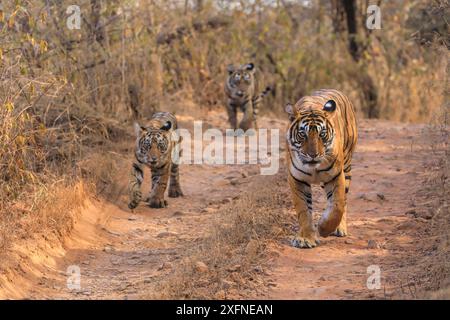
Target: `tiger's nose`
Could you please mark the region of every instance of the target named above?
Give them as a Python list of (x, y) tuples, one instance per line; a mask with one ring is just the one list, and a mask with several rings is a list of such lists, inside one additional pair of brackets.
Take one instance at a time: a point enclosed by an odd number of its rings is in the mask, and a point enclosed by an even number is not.
[(154, 163), (157, 161), (157, 157), (156, 156), (152, 156), (151, 158), (151, 162)]

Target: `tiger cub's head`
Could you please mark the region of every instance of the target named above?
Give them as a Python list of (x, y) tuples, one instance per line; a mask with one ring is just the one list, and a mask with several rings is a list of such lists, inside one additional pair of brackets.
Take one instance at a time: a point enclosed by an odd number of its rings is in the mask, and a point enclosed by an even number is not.
[(137, 136), (135, 153), (139, 162), (147, 164), (154, 168), (158, 168), (163, 166), (170, 160), (171, 153), (173, 124), (169, 121), (163, 122), (156, 120), (152, 120), (148, 126), (142, 126), (137, 123), (134, 124), (136, 136)]
[(232, 98), (239, 100), (244, 100), (249, 96), (253, 94), (255, 83), (255, 67), (253, 63), (249, 63), (236, 67), (233, 65), (227, 65), (228, 77), (227, 84)]
[(327, 159), (329, 160), (335, 157), (336, 153), (334, 149), (335, 143), (335, 131), (332, 123), (329, 118), (336, 111), (336, 105), (335, 101), (331, 100), (317, 104), (316, 100), (314, 104), (305, 107), (304, 103), (308, 103), (308, 101), (300, 100), (295, 107), (290, 104), (286, 104), (285, 111), (289, 114), (290, 124), (286, 136), (292, 160), (302, 165), (316, 166), (322, 161)]

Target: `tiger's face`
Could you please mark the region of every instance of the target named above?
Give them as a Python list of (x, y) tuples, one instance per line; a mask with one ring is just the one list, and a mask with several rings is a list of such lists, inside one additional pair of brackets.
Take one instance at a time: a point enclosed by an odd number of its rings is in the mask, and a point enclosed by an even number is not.
[(249, 95), (253, 93), (254, 89), (254, 77), (255, 69), (253, 63), (249, 63), (236, 68), (235, 66), (231, 65), (227, 66), (228, 74), (228, 83), (231, 90), (231, 94), (233, 99), (242, 100), (248, 98)]
[(323, 110), (303, 110), (294, 114), (292, 111), (292, 105), (285, 106), (291, 117), (291, 122), (286, 136), (290, 152), (293, 159), (300, 164), (304, 165), (315, 166), (328, 158), (333, 158), (335, 155), (333, 150), (335, 133), (332, 125), (328, 118), (330, 113), (333, 112), (336, 106), (334, 101), (330, 100), (325, 105)]
[(171, 155), (171, 131), (172, 125), (170, 121), (168, 121), (161, 126), (159, 122), (152, 123), (147, 127), (141, 126), (135, 123), (135, 128), (137, 136), (136, 149), (136, 157), (140, 162), (148, 165), (153, 168), (158, 168), (166, 164)]

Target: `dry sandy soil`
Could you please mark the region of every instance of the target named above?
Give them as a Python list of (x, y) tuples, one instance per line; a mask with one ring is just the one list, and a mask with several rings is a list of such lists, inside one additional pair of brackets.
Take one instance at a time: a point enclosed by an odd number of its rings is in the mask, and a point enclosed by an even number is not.
[[(185, 165), (181, 167), (181, 183), (186, 197), (175, 199), (168, 198), (169, 208), (151, 209), (143, 204), (132, 213), (127, 207), (126, 187), (131, 159), (132, 141), (125, 141), (118, 146), (121, 159), (118, 165), (120, 174), (118, 189), (109, 196), (89, 200), (77, 218), (72, 235), (61, 244), (43, 241), (21, 245), (19, 254), (21, 258), (14, 268), (0, 276), (0, 298), (59, 299), (137, 299), (158, 296), (158, 284), (171, 274), (180, 266), (185, 254), (210, 232), (209, 225), (215, 221), (217, 211), (244, 192), (260, 172), (256, 165), (213, 166), (209, 165)], [(266, 248), (262, 281), (252, 289), (234, 293), (230, 298), (300, 299), (351, 299), (384, 298), (403, 293), (404, 297), (414, 297), (415, 263), (425, 254), (418, 244), (428, 218), (425, 195), (419, 193), (426, 169), (422, 157), (429, 150), (422, 150), (418, 141), (424, 126), (380, 121), (360, 120), (359, 125), (359, 142), (354, 157), (353, 178), (349, 196), (349, 236), (345, 238), (330, 237), (323, 239), (320, 246), (314, 249), (298, 249), (290, 246), (288, 236), (273, 240)], [(72, 264), (81, 268), (81, 290), (68, 290), (66, 270)], [(369, 290), (366, 285), (369, 265), (379, 265), (381, 272), (381, 290)], [(319, 216), (325, 202), (320, 188), (314, 188), (314, 216)], [(281, 140), (287, 121), (266, 118), (261, 121), (260, 127), (281, 128)], [(210, 125), (220, 127), (227, 120), (222, 112), (207, 115)], [(295, 214), (291, 206), (283, 209), (291, 219)], [(293, 237), (297, 226), (288, 218)], [(186, 117), (181, 119), (182, 126), (193, 120)], [(282, 191), (290, 199), (287, 183)], [(285, 172), (284, 161), (280, 161), (280, 171)], [(271, 188), (269, 184), (260, 188)]]

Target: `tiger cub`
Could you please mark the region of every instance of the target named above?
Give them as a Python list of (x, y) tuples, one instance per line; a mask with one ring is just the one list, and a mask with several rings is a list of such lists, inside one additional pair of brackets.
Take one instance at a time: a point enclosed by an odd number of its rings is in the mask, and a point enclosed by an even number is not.
[(301, 99), (293, 106), (289, 104), (285, 108), (289, 115), (290, 123), (287, 132), (287, 158), (289, 174), (288, 179), (300, 227), (298, 236), (293, 242), (294, 246), (302, 248), (313, 248), (319, 243), (316, 230), (313, 223), (312, 208), (311, 184), (322, 184), (326, 194), (328, 205), (319, 222), (318, 233), (324, 237), (333, 234), (340, 237), (347, 235), (347, 227), (346, 223), (347, 207), (346, 201), (351, 179), (351, 166), (352, 156), (357, 140), (357, 128), (354, 107), (347, 97), (337, 90), (323, 89)]
[(177, 129), (177, 121), (174, 115), (168, 112), (158, 112), (153, 115), (148, 125), (144, 126), (135, 123), (135, 132), (137, 137), (135, 151), (135, 162), (133, 163), (129, 188), (130, 190), (130, 199), (129, 208), (133, 209), (137, 207), (142, 198), (141, 187), (143, 180), (143, 167), (146, 166), (151, 169), (152, 179), (152, 188), (149, 196), (146, 200), (151, 208), (163, 208), (167, 206), (167, 202), (164, 198), (164, 194), (170, 177), (169, 192), (169, 197), (179, 197), (183, 195), (180, 185), (179, 176), (179, 167), (177, 163), (173, 162), (173, 158), (181, 140), (173, 141), (172, 136), (173, 132)]
[(225, 85), (225, 92), (227, 99), (227, 111), (230, 124), (233, 129), (237, 129), (237, 109), (239, 108), (243, 113), (243, 118), (239, 124), (239, 128), (245, 131), (252, 127), (257, 130), (257, 119), (258, 107), (262, 98), (271, 90), (268, 86), (262, 93), (257, 93), (258, 91), (257, 80), (255, 76), (255, 67), (253, 63), (249, 63), (236, 67), (229, 64), (227, 68), (228, 74)]

